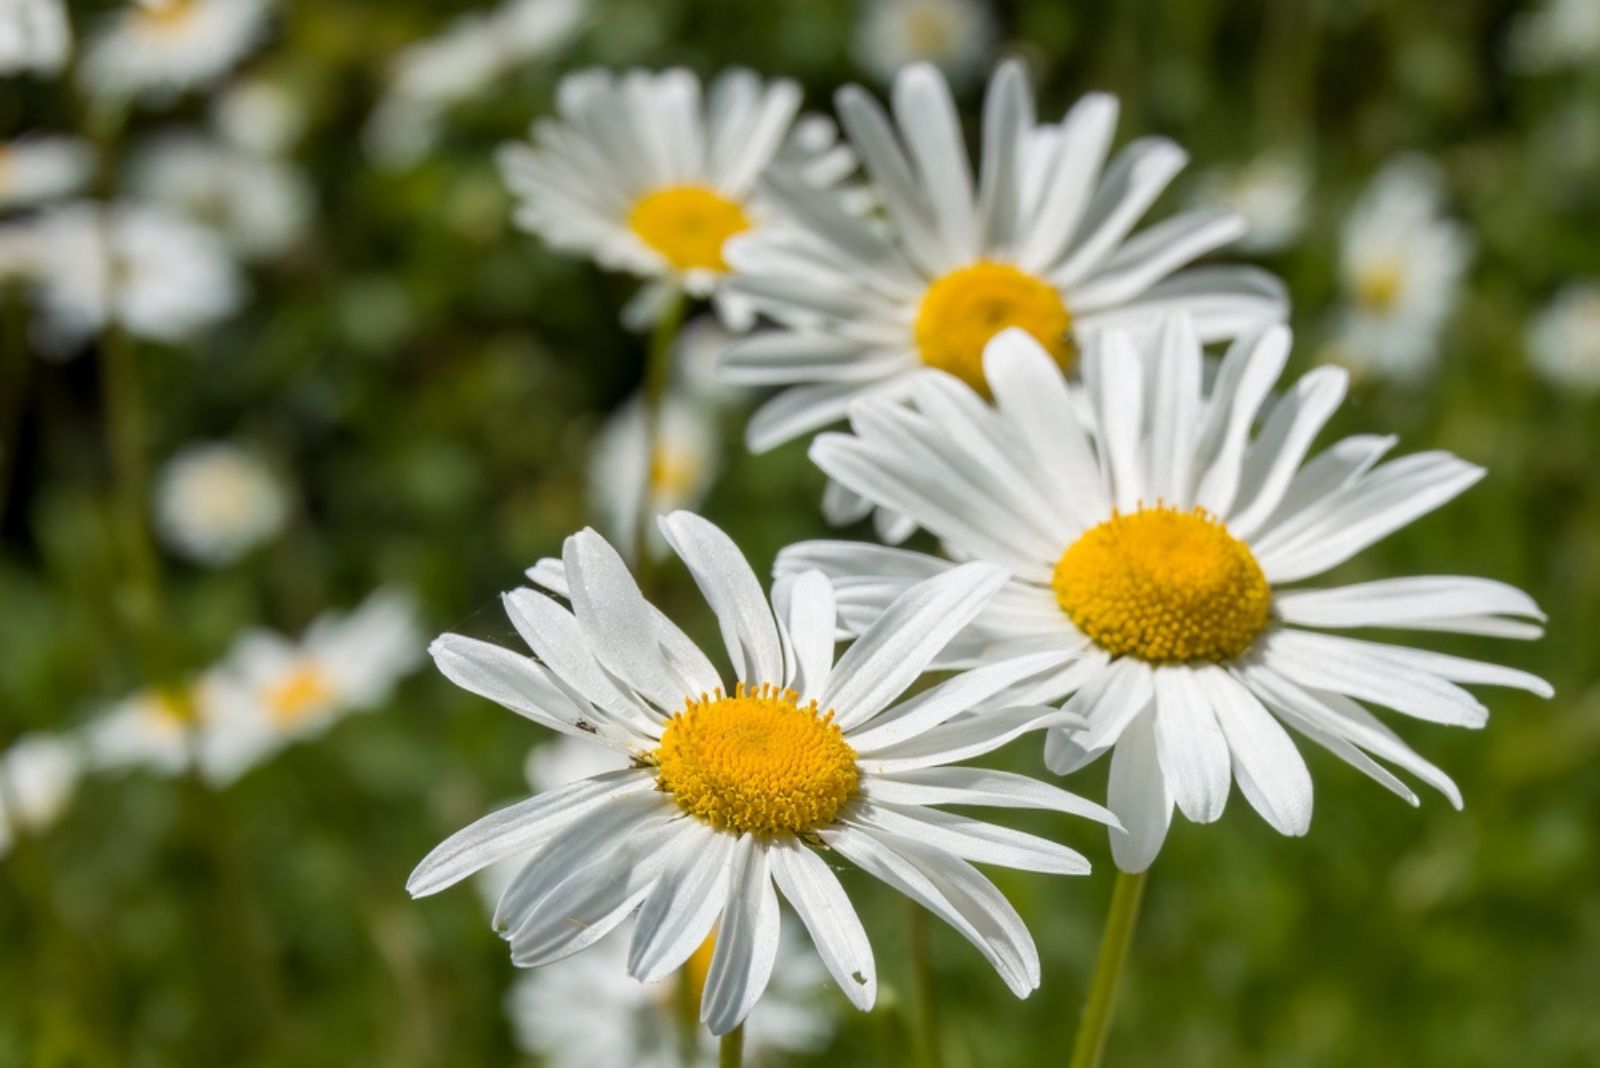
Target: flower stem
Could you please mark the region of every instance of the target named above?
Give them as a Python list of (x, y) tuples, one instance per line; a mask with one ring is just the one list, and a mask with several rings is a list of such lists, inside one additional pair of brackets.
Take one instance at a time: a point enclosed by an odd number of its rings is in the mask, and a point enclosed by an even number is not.
[(913, 971), (916, 1002), (918, 1061), (925, 1068), (941, 1068), (942, 1056), (938, 1036), (936, 997), (927, 947), (928, 913), (919, 905), (908, 901), (910, 908), (910, 953)]
[(1141, 903), (1147, 872), (1132, 874), (1119, 871), (1115, 885), (1090, 990), (1074, 1045), (1069, 1068), (1099, 1068), (1108, 1036), (1120, 978), (1126, 962)]
[(719, 1068), (739, 1068), (743, 1060), (744, 1032), (744, 1025), (742, 1023), (721, 1037), (720, 1041), (718, 1061)]
[(642, 391), (642, 408), (644, 428), (644, 468), (634, 535), (634, 565), (642, 588), (650, 567), (649, 554), (651, 531), (655, 521), (653, 472), (661, 426), (663, 404), (671, 377), (673, 349), (685, 310), (685, 296), (680, 289), (668, 298), (651, 333)]

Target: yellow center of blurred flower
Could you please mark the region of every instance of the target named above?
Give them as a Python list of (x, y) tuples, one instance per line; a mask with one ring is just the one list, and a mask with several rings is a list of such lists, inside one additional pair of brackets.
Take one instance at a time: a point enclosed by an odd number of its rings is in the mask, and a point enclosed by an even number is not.
[(196, 724), (200, 718), (199, 687), (192, 685), (178, 685), (152, 688), (144, 697), (141, 703), (142, 709), (149, 722), (160, 731), (174, 733), (183, 731)]
[(630, 228), (644, 243), (664, 257), (673, 268), (684, 271), (696, 269), (724, 272), (728, 269), (723, 256), (723, 245), (730, 237), (750, 229), (751, 224), (740, 204), (706, 187), (694, 185), (681, 185), (658, 189), (643, 196), (634, 205), (628, 220)]
[(699, 466), (694, 456), (684, 451), (658, 446), (654, 451), (648, 471), (649, 486), (653, 499), (660, 501), (680, 501), (685, 499), (696, 482)]
[(854, 751), (846, 742), (831, 713), (819, 713), (815, 700), (802, 708), (794, 691), (765, 685), (750, 688), (741, 683), (731, 698), (718, 691), (710, 698), (692, 699), (668, 723), (655, 754), (660, 784), (684, 811), (728, 832), (764, 835), (805, 833), (830, 823), (856, 791), (859, 777)]
[(1069, 334), (1072, 317), (1054, 287), (1010, 265), (984, 261), (945, 274), (930, 285), (922, 300), (914, 326), (915, 339), (923, 363), (959, 377), (981, 393), (988, 394), (983, 368), (983, 349), (997, 333), (1015, 326), (1033, 336), (1063, 368), (1069, 365), (1075, 353)]
[(135, 17), (139, 26), (146, 30), (159, 33), (171, 33), (182, 29), (189, 21), (197, 6), (196, 0), (149, 0), (139, 6)]
[(1386, 262), (1368, 267), (1357, 276), (1355, 287), (1356, 299), (1364, 307), (1377, 314), (1384, 314), (1392, 310), (1404, 288), (1404, 272), (1398, 264)]
[(266, 702), (272, 721), (280, 728), (292, 727), (328, 705), (335, 696), (334, 686), (327, 672), (318, 664), (307, 661), (293, 666), (283, 677), (267, 689)]
[(1270, 586), (1248, 546), (1202, 509), (1184, 511), (1157, 506), (1114, 517), (1083, 533), (1064, 553), (1055, 567), (1052, 583), (1060, 606), (1079, 629), (1114, 656), (1130, 655), (1151, 662), (1225, 661), (1246, 651), (1269, 620)]
[(908, 10), (904, 16), (903, 31), (911, 53), (918, 58), (929, 59), (941, 58), (951, 51), (954, 44), (955, 29), (946, 13), (932, 5), (921, 5)]

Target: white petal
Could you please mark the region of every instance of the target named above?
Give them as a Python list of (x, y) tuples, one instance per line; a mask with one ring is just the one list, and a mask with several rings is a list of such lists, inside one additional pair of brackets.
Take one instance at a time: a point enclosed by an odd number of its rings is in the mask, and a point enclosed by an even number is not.
[(1201, 349), (1188, 316), (1180, 314), (1167, 318), (1160, 329), (1153, 375), (1149, 383), (1150, 395), (1149, 454), (1147, 460), (1148, 490), (1155, 500), (1179, 507), (1188, 506), (1192, 488), (1190, 484), (1201, 406)]
[(1050, 272), (1052, 280), (1064, 287), (1073, 287), (1089, 276), (1106, 261), (1187, 161), (1186, 153), (1174, 143), (1162, 138), (1149, 137), (1131, 142), (1112, 162), (1088, 206), (1067, 258)]
[(1158, 760), (1154, 731), (1155, 711), (1137, 718), (1125, 731), (1113, 750), (1108, 785), (1108, 807), (1120, 818), (1122, 829), (1113, 828), (1110, 833), (1113, 860), (1121, 871), (1136, 873), (1146, 870), (1159, 854), (1170, 826), (1173, 801)]
[(1401, 578), (1368, 582), (1330, 589), (1301, 589), (1278, 592), (1274, 598), (1274, 612), (1287, 623), (1327, 628), (1392, 627), (1453, 630), (1473, 619), (1502, 616), (1522, 616), (1542, 622), (1546, 617), (1527, 593), (1506, 584), (1482, 578), (1437, 576)]
[(1101, 805), (1026, 775), (990, 769), (966, 767), (934, 767), (905, 771), (891, 775), (874, 776), (863, 785), (864, 794), (873, 800), (904, 805), (961, 805), (1049, 810), (1082, 817), (1109, 825), (1116, 823), (1114, 815)]
[(661, 876), (641, 906), (629, 949), (627, 966), (629, 974), (644, 983), (659, 981), (680, 967), (705, 940), (722, 908), (728, 892), (727, 868), (737, 839), (690, 818), (694, 826), (684, 831), (663, 859)]
[(684, 682), (667, 666), (661, 655), (651, 610), (622, 558), (604, 538), (589, 528), (566, 539), (563, 555), (574, 615), (594, 656), (614, 675), (663, 710), (673, 711), (685, 697)]
[(893, 97), (895, 116), (933, 211), (934, 222), (944, 248), (960, 260), (967, 260), (977, 256), (977, 228), (970, 166), (955, 105), (943, 77), (931, 64), (919, 63), (903, 69), (894, 82)]
[(1019, 254), (1019, 264), (1031, 273), (1042, 273), (1061, 259), (1082, 218), (1101, 173), (1117, 123), (1118, 101), (1113, 95), (1092, 92), (1078, 100), (1061, 122), (1058, 136), (1050, 147), (1050, 156), (1041, 167), (1040, 193)]
[(784, 661), (776, 625), (762, 586), (737, 545), (717, 527), (693, 513), (680, 511), (659, 520), (662, 533), (685, 564), (717, 618), (727, 651), (741, 683), (778, 683), (783, 677)]
[(1349, 376), (1341, 368), (1325, 367), (1308, 372), (1272, 410), (1261, 432), (1246, 453), (1239, 497), (1226, 521), (1232, 535), (1248, 541), (1275, 512), (1315, 437), (1343, 400)]
[(701, 1002), (700, 1016), (714, 1035), (723, 1035), (742, 1023), (768, 985), (776, 959), (780, 934), (779, 905), (769, 872), (766, 848), (747, 834), (740, 841), (729, 872), (727, 905), (723, 912)]
[(837, 614), (834, 591), (826, 576), (817, 570), (807, 570), (796, 575), (791, 589), (788, 615), (788, 630), (793, 647), (796, 670), (792, 685), (799, 692), (802, 702), (820, 696), (827, 684), (832, 665), (836, 638)]
[(962, 713), (970, 711), (1009, 687), (1067, 661), (1071, 654), (1061, 649), (1009, 658), (961, 673), (882, 713), (864, 729), (846, 730), (848, 741), (858, 754), (867, 755), (910, 740)]
[(1066, 301), (1077, 315), (1123, 304), (1143, 293), (1156, 283), (1197, 258), (1236, 239), (1245, 232), (1245, 222), (1231, 211), (1209, 209), (1184, 213), (1149, 227), (1123, 244), (1121, 248), (1094, 272), (1072, 288)]
[(1206, 694), (1199, 687), (1193, 670), (1186, 666), (1157, 667), (1153, 677), (1156, 702), (1155, 735), (1159, 763), (1175, 802), (1187, 818), (1198, 823), (1209, 823), (1221, 818), (1232, 782), (1229, 748)]
[(1206, 692), (1231, 752), (1234, 774), (1245, 797), (1268, 824), (1284, 835), (1303, 836), (1309, 829), (1314, 804), (1311, 776), (1297, 748), (1277, 721), (1252, 694), (1220, 668), (1212, 666), (1197, 673), (1197, 681)]
[(1025, 733), (1050, 727), (1082, 728), (1086, 723), (1079, 715), (1048, 707), (1027, 706), (988, 711), (940, 726), (908, 742), (883, 750), (860, 762), (863, 768), (873, 774), (893, 774), (908, 770), (952, 763), (992, 751)]
[(1195, 503), (1217, 516), (1226, 516), (1232, 507), (1242, 478), (1245, 445), (1258, 411), (1282, 372), (1291, 344), (1287, 328), (1272, 326), (1241, 338), (1226, 357), (1209, 401), (1208, 421), (1197, 454), (1197, 463), (1207, 465), (1196, 471)]
[(1488, 710), (1469, 692), (1428, 670), (1394, 662), (1357, 643), (1317, 634), (1274, 628), (1258, 639), (1259, 660), (1302, 687), (1325, 690), (1370, 702), (1419, 719), (1450, 725), (1479, 728), (1487, 722)]
[(1140, 438), (1144, 422), (1143, 403), (1144, 385), (1140, 361), (1129, 337), (1119, 332), (1109, 332), (1100, 336), (1086, 354), (1085, 369), (1086, 383), (1093, 399), (1100, 438), (1104, 476), (1109, 479), (1106, 492), (1118, 510), (1129, 513), (1145, 503), (1147, 485), (1141, 457)]
[(840, 883), (823, 859), (798, 842), (779, 839), (770, 843), (768, 856), (775, 882), (803, 922), (823, 962), (842, 992), (859, 1010), (869, 1011), (876, 1001), (877, 983), (873, 954), (861, 921)]
[(1024, 232), (1023, 220), (1024, 140), (1034, 125), (1033, 100), (1022, 63), (1013, 59), (1002, 62), (996, 69), (984, 103), (982, 161), (979, 201), (981, 236), (984, 247), (991, 249), (1011, 249)]
[(956, 814), (919, 806), (901, 806), (864, 800), (853, 809), (845, 822), (921, 842), (931, 847), (979, 864), (990, 864), (1043, 873), (1082, 875), (1090, 870), (1089, 862), (1076, 851), (1044, 838)]

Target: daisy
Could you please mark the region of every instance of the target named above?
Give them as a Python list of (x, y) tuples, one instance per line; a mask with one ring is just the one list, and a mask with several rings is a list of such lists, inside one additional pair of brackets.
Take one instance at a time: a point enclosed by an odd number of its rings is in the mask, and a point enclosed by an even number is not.
[(1585, 280), (1567, 284), (1534, 318), (1528, 327), (1527, 346), (1533, 367), (1551, 383), (1589, 394), (1600, 392), (1600, 281)]
[(1544, 0), (1534, 9), (1518, 13), (1512, 20), (1506, 43), (1506, 57), (1511, 68), (1527, 72), (1544, 72), (1566, 68), (1579, 68), (1600, 58), (1600, 4), (1593, 0)]
[(1297, 239), (1306, 225), (1310, 209), (1311, 174), (1301, 160), (1286, 152), (1267, 152), (1233, 169), (1214, 168), (1201, 176), (1197, 200), (1200, 205), (1225, 208), (1244, 220), (1247, 229), (1236, 245), (1242, 252), (1269, 253), (1281, 251)]
[(50, 75), (58, 73), (66, 61), (71, 45), (71, 31), (61, 0), (0, 0), (0, 75), (31, 73)]
[(141, 97), (161, 101), (183, 91), (204, 88), (220, 80), (263, 36), (271, 10), (268, 0), (134, 0), (114, 16), (86, 45), (79, 74), (84, 87), (95, 95), (113, 98)]
[(265, 257), (279, 254), (299, 240), (311, 215), (311, 192), (303, 176), (285, 161), (231, 148), (191, 134), (169, 134), (146, 141), (131, 161), (126, 189), (141, 201), (172, 211), (214, 231), (233, 252), (245, 258)]
[(213, 672), (206, 671), (187, 681), (169, 686), (146, 688), (115, 703), (82, 730), (87, 765), (97, 771), (143, 770), (167, 777), (180, 776), (194, 764), (206, 780), (215, 783), (232, 778), (230, 763), (219, 756), (230, 748), (224, 738), (232, 724), (222, 719)]
[[(1052, 679), (1009, 699), (1028, 703), (1073, 695), (1065, 707), (1085, 714), (1091, 726), (1082, 734), (1051, 733), (1044, 753), (1051, 770), (1063, 775), (1111, 750), (1109, 806), (1127, 830), (1112, 832), (1113, 857), (1125, 872), (1144, 871), (1163, 845), (1173, 807), (1200, 824), (1220, 818), (1233, 781), (1266, 822), (1286, 835), (1305, 834), (1312, 812), (1312, 783), (1289, 730), (1323, 746), (1415, 805), (1417, 797), (1373, 756), (1410, 771), (1461, 805), (1456, 786), (1368, 711), (1363, 702), (1418, 719), (1470, 727), (1484, 725), (1487, 709), (1458, 683), (1512, 686), (1548, 697), (1549, 685), (1519, 670), (1322, 631), (1376, 627), (1534, 638), (1543, 617), (1530, 597), (1506, 585), (1477, 577), (1410, 577), (1328, 588), (1289, 588), (1333, 568), (1468, 488), (1484, 471), (1441, 451), (1377, 464), (1394, 440), (1370, 436), (1345, 438), (1306, 462), (1307, 449), (1344, 396), (1345, 371), (1320, 367), (1268, 402), (1290, 346), (1281, 326), (1251, 332), (1232, 345), (1207, 388), (1197, 330), (1179, 315), (1141, 346), (1121, 331), (1107, 332), (1087, 353), (1081, 408), (1050, 352), (1019, 330), (1001, 335), (986, 354), (987, 383), (996, 405), (950, 375), (927, 371), (912, 384), (915, 407), (869, 400), (852, 411), (853, 434), (823, 434), (811, 451), (823, 471), (874, 502), (904, 513), (945, 541), (952, 556), (1000, 563), (1014, 576), (938, 663), (963, 667), (1026, 649), (1054, 648), (1076, 657)], [(917, 553), (838, 541), (792, 546), (778, 558), (779, 575), (820, 567), (832, 578), (846, 627), (859, 632), (905, 587), (962, 566)]]
[(887, 208), (886, 226), (848, 216), (823, 193), (774, 174), (764, 186), (773, 200), (805, 226), (741, 236), (729, 246), (735, 289), (783, 327), (736, 343), (723, 357), (723, 374), (733, 383), (789, 386), (757, 411), (747, 427), (747, 444), (759, 453), (841, 419), (857, 396), (905, 394), (921, 368), (937, 367), (982, 388), (982, 348), (997, 332), (1013, 326), (1031, 333), (1065, 367), (1088, 338), (1109, 326), (1138, 327), (1163, 311), (1188, 310), (1205, 341), (1229, 337), (1254, 322), (1284, 317), (1282, 285), (1263, 272), (1235, 266), (1183, 267), (1241, 234), (1242, 220), (1226, 211), (1190, 212), (1128, 235), (1186, 161), (1182, 149), (1160, 137), (1135, 140), (1104, 168), (1118, 109), (1114, 98), (1098, 94), (1079, 100), (1058, 127), (1038, 127), (1023, 66), (1010, 60), (997, 68), (985, 100), (980, 177), (976, 189), (951, 93), (936, 70), (921, 63), (900, 73), (892, 95), (898, 128), (861, 87), (845, 87), (837, 99), (841, 121)]
[(8, 142), (0, 142), (0, 211), (34, 205), (76, 192), (87, 182), (94, 166), (94, 153), (87, 143), (72, 137), (46, 136), (22, 138)]
[(693, 514), (678, 511), (659, 524), (717, 616), (733, 670), (726, 678), (677, 626), (645, 601), (615, 549), (591, 530), (568, 538), (561, 561), (545, 560), (529, 573), (535, 582), (571, 600), (571, 611), (543, 593), (521, 588), (504, 598), (512, 622), (538, 659), (456, 634), (438, 638), (431, 653), (447, 678), (554, 730), (626, 755), (631, 766), (543, 793), (486, 817), (446, 840), (419, 865), (407, 884), (414, 897), (437, 892), (508, 856), (532, 855), (498, 903), (495, 919), (519, 967), (554, 963), (592, 944), (638, 909), (627, 960), (629, 975), (648, 983), (679, 969), (716, 929), (699, 1015), (718, 1035), (743, 1021), (767, 985), (778, 949), (777, 885), (802, 919), (831, 976), (856, 1006), (869, 1009), (877, 991), (872, 953), (854, 910), (819, 848), (854, 863), (944, 918), (979, 949), (1019, 997), (1039, 985), (1038, 953), (1014, 908), (968, 861), (1057, 873), (1082, 873), (1089, 867), (1080, 855), (1053, 842), (928, 807), (943, 804), (1037, 807), (1108, 819), (1099, 807), (1021, 776), (945, 765), (992, 750), (1028, 730), (1077, 722), (1071, 713), (1026, 707), (962, 716), (1007, 687), (1061, 663), (1062, 653), (1038, 652), (979, 669), (902, 700), (933, 656), (968, 622), (1006, 579), (1002, 569), (977, 562), (910, 589), (835, 663), (835, 599), (821, 575), (802, 574), (777, 584), (770, 604), (744, 557), (725, 533)]
[[(630, 545), (640, 520), (639, 511), (648, 484), (650, 516), (698, 506), (709, 491), (718, 467), (720, 442), (710, 408), (681, 393), (669, 393), (663, 400), (654, 443), (647, 446), (645, 413), (640, 397), (633, 398), (607, 422), (595, 442), (589, 466), (589, 492), (602, 530), (619, 544)], [(650, 540), (652, 555), (661, 556), (668, 546), (658, 535)]]
[(165, 464), (157, 480), (154, 509), (155, 523), (163, 541), (184, 557), (209, 566), (230, 564), (275, 536), (282, 529), (289, 509), (282, 484), (255, 455), (231, 443), (216, 442), (188, 445)]
[(19, 739), (0, 755), (0, 856), (5, 855), (18, 835), (36, 833), (49, 828), (63, 813), (75, 791), (81, 772), (81, 753), (70, 740), (50, 735), (30, 734)]
[(1355, 370), (1414, 382), (1426, 376), (1437, 361), (1439, 336), (1457, 298), (1460, 281), (1471, 259), (1471, 241), (1464, 227), (1442, 215), (1441, 181), (1436, 167), (1423, 157), (1404, 157), (1386, 165), (1362, 195), (1345, 222), (1339, 267), (1345, 303), (1333, 344), (1334, 360)]
[(242, 297), (242, 282), (232, 261), (211, 233), (180, 217), (150, 206), (124, 204), (107, 207), (88, 202), (75, 202), (50, 211), (33, 224), (33, 280), (39, 292), (44, 318), (41, 343), (55, 351), (70, 351), (113, 321), (134, 336), (170, 343), (184, 342), (233, 312)]
[[(801, 89), (786, 78), (764, 83), (748, 70), (734, 69), (714, 79), (703, 99), (700, 81), (685, 69), (660, 72), (587, 70), (564, 78), (559, 88), (559, 120), (540, 121), (533, 129), (533, 144), (505, 145), (500, 154), (501, 171), (517, 200), (516, 223), (559, 249), (592, 257), (604, 268), (628, 271), (652, 280), (624, 316), (633, 325), (654, 320), (672, 293), (681, 289), (698, 298), (718, 294), (728, 269), (723, 250), (730, 237), (749, 232), (776, 232), (780, 221), (755, 186), (762, 175), (782, 168), (795, 184), (812, 189), (835, 185), (854, 168), (853, 158), (836, 144), (833, 124), (817, 116), (797, 123)], [(748, 314), (723, 298), (718, 307), (736, 326), (748, 325)]]
[(883, 81), (891, 81), (902, 68), (916, 62), (927, 62), (937, 67), (956, 85), (969, 85), (982, 72), (998, 36), (994, 14), (983, 0), (865, 0), (855, 35), (855, 56), (862, 67)]

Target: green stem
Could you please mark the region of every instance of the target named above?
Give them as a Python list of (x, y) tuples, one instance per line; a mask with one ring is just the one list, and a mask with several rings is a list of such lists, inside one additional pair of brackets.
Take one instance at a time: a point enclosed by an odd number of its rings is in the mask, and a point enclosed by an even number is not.
[(928, 913), (919, 905), (907, 899), (910, 910), (910, 949), (916, 1004), (917, 1044), (918, 1062), (925, 1068), (941, 1068), (942, 1052), (938, 1037), (937, 1002), (928, 952)]
[(744, 1032), (744, 1025), (741, 1024), (723, 1036), (719, 1044), (718, 1068), (739, 1068), (743, 1060)]
[(128, 576), (123, 605), (129, 627), (138, 638), (147, 677), (160, 684), (168, 681), (159, 649), (161, 604), (159, 569), (147, 518), (147, 472), (144, 416), (134, 340), (119, 326), (111, 323), (102, 340), (102, 361), (107, 447), (115, 480), (114, 499), (116, 526)]
[(688, 1068), (700, 1063), (701, 1026), (699, 1020), (699, 996), (684, 967), (674, 979), (673, 994), (673, 1009), (677, 1031), (680, 1062)]
[(1089, 994), (1074, 1045), (1069, 1068), (1098, 1068), (1104, 1052), (1120, 980), (1127, 958), (1137, 920), (1147, 873), (1132, 874), (1119, 871), (1115, 885)]
[(669, 298), (652, 330), (642, 390), (645, 456), (633, 545), (635, 568), (643, 588), (650, 568), (651, 530), (655, 522), (653, 471), (662, 418), (662, 408), (671, 377), (673, 349), (685, 310), (685, 296), (679, 289)]

